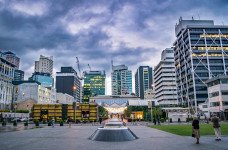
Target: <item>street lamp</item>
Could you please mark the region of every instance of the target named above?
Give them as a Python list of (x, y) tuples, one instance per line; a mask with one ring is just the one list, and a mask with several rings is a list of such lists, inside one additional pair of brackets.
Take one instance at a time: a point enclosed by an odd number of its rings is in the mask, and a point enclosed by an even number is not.
[(75, 86), (73, 86), (73, 90), (76, 90), (78, 88)]

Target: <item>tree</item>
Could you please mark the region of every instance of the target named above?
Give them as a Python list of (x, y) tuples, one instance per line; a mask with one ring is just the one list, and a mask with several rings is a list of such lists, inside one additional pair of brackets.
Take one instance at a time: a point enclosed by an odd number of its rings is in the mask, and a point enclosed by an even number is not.
[(160, 118), (160, 117), (162, 114), (163, 113), (161, 109), (159, 108), (154, 108), (152, 111), (154, 116), (156, 117), (156, 116)]
[(98, 106), (98, 113), (99, 117), (107, 117), (108, 116), (108, 112), (104, 107), (100, 106)]

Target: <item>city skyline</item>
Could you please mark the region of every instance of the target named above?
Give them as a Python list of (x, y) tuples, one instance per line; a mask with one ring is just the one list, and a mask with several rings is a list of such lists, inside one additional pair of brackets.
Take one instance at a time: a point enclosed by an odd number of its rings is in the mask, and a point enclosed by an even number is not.
[[(216, 1), (216, 5), (211, 1), (193, 1), (189, 2), (183, 1), (166, 1), (162, 2), (158, 1), (107, 1), (100, 1), (72, 2), (59, 1), (57, 4), (52, 1), (46, 1), (40, 0), (35, 2), (27, 1), (13, 1), (0, 0), (0, 30), (2, 34), (0, 38), (1, 50), (10, 50), (14, 52), (21, 58), (20, 69), (25, 71), (25, 80), (33, 73), (34, 61), (39, 59), (40, 54), (54, 57), (54, 76), (61, 66), (72, 66), (77, 70), (75, 56), (79, 57), (81, 66), (83, 70), (89, 70), (86, 64), (90, 64), (92, 70), (106, 70), (108, 87), (111, 87), (111, 59), (113, 59), (115, 65), (126, 64), (134, 74), (139, 66), (147, 65), (152, 67), (156, 66), (160, 59), (160, 53), (167, 47), (172, 47), (175, 40), (175, 25), (181, 15), (183, 19), (191, 20), (192, 16), (197, 20), (214, 20), (216, 24), (228, 24), (225, 12), (228, 3), (223, 1)], [(133, 86), (134, 84), (134, 76), (133, 78)]]

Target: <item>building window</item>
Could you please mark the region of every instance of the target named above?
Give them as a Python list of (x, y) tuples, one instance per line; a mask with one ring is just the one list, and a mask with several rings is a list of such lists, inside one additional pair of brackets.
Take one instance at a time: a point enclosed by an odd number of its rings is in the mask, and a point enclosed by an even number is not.
[(207, 105), (203, 105), (203, 108), (208, 108), (208, 106)]
[(216, 92), (210, 93), (209, 96), (210, 98), (214, 97), (219, 96), (219, 92), (217, 90)]
[(211, 102), (210, 105), (210, 107), (215, 107), (220, 105), (220, 102)]
[(222, 95), (228, 95), (228, 91), (222, 91)]

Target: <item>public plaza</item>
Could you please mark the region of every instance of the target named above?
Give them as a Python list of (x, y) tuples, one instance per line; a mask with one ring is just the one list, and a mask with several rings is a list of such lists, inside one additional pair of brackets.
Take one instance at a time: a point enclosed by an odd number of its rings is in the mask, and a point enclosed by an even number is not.
[[(98, 149), (105, 150), (109, 149), (114, 150), (138, 150), (136, 149), (145, 150), (162, 150), (166, 149), (175, 150), (182, 150), (180, 149), (191, 150), (199, 149), (206, 150), (212, 150), (217, 149), (222, 150), (226, 150), (228, 146), (228, 135), (222, 135), (222, 141), (215, 141), (215, 135), (207, 136), (201, 136), (200, 140), (200, 144), (195, 144), (195, 139), (190, 136), (180, 136), (165, 132), (155, 129), (147, 127), (147, 123), (135, 125), (131, 123), (126, 124), (130, 129), (138, 138), (138, 139), (132, 141), (118, 142), (109, 142), (93, 141), (88, 138), (95, 132), (97, 128), (101, 126), (97, 124), (93, 125), (91, 124), (73, 124), (70, 129), (67, 124), (61, 127), (57, 123), (54, 128), (42, 124), (43, 128), (32, 129), (24, 130), (24, 126), (20, 125), (16, 128), (22, 128), (18, 131), (4, 131), (0, 132), (0, 139), (1, 150), (9, 150), (13, 149), (22, 150), (30, 149), (37, 150), (50, 150), (48, 149), (61, 150), (63, 149), (68, 150), (76, 149), (85, 150), (93, 150)], [(29, 127), (33, 126), (32, 123)]]

